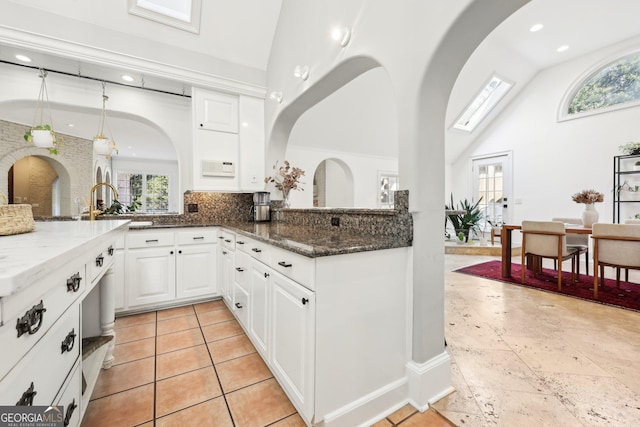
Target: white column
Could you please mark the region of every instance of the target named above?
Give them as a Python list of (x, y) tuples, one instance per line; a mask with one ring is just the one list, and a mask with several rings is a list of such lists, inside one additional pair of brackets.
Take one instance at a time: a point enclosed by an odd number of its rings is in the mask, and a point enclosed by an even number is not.
[(115, 320), (115, 275), (114, 268), (110, 267), (106, 272), (100, 281), (100, 324), (102, 336), (111, 336), (114, 338), (109, 342), (104, 361), (102, 365), (103, 369), (108, 369), (112, 366), (114, 358), (113, 353), (115, 342), (115, 332), (114, 328)]

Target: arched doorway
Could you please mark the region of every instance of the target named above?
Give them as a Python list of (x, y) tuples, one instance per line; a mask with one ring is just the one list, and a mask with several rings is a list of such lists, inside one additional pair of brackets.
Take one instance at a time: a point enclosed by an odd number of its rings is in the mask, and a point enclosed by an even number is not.
[(322, 161), (316, 168), (313, 179), (313, 207), (354, 207), (354, 185), (352, 172), (348, 165), (340, 159), (330, 158)]

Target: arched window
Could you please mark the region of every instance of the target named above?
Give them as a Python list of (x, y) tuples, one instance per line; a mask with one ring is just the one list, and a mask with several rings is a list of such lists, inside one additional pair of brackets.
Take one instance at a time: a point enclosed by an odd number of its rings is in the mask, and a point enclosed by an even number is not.
[(640, 53), (635, 53), (617, 60), (598, 70), (586, 80), (575, 94), (568, 107), (567, 113), (571, 115), (616, 106), (623, 104), (640, 101)]

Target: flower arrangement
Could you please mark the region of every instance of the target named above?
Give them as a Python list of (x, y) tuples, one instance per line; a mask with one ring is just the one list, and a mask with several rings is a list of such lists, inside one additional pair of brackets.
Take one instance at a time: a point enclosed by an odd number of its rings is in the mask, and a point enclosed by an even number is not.
[(627, 144), (619, 146), (619, 149), (626, 155), (633, 155), (640, 154), (640, 142), (628, 142)]
[(604, 202), (604, 196), (603, 194), (592, 189), (588, 189), (575, 194), (572, 196), (572, 200), (577, 203), (592, 204), (598, 202)]
[(285, 205), (286, 207), (288, 204), (288, 198), (290, 190), (305, 191), (299, 184), (305, 184), (299, 180), (305, 173), (305, 171), (299, 168), (291, 166), (289, 162), (285, 159), (284, 165), (279, 167), (277, 161), (273, 168), (273, 169), (278, 171), (272, 176), (266, 177), (264, 180), (265, 183), (274, 183), (276, 188), (281, 191), (282, 191)]

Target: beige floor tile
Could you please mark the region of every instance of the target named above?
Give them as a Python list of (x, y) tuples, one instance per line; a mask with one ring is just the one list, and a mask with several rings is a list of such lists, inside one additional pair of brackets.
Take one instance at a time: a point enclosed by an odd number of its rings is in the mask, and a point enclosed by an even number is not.
[(88, 406), (82, 422), (82, 427), (110, 427), (117, 426), (122, 427), (135, 426), (153, 420), (154, 388), (153, 384), (149, 384), (141, 387), (112, 395), (96, 400), (90, 402)]
[(170, 319), (172, 318), (186, 316), (195, 314), (194, 310), (192, 305), (188, 305), (186, 306), (177, 307), (168, 309), (160, 310), (157, 313), (157, 319), (158, 321)]
[(208, 325), (202, 327), (202, 331), (204, 335), (207, 342), (209, 342), (227, 338), (245, 333), (239, 323), (235, 320), (230, 320), (223, 322)]
[(166, 353), (168, 352), (203, 344), (205, 342), (200, 328), (193, 328), (182, 331), (161, 335), (156, 338), (156, 347), (158, 354)]
[(387, 417), (391, 421), (395, 424), (399, 424), (399, 423), (417, 412), (417, 410), (411, 405), (407, 404)]
[(518, 356), (534, 371), (554, 372), (578, 374), (584, 374), (598, 376), (611, 376), (610, 374), (595, 364), (574, 346), (565, 342), (547, 338), (546, 340), (536, 338), (522, 337), (505, 337), (505, 340)]
[(377, 422), (370, 427), (392, 427), (393, 425), (390, 421), (385, 418), (385, 419), (382, 420)]
[(253, 353), (257, 352), (256, 351), (249, 339), (244, 334), (238, 336), (227, 338), (223, 340), (215, 341), (207, 344), (213, 358), (214, 363), (216, 364)]
[(228, 405), (235, 423), (236, 427), (265, 426), (288, 416), (293, 415), (296, 411), (274, 378), (239, 390), (226, 395)]
[(156, 323), (147, 323), (144, 324), (128, 327), (121, 328), (116, 331), (116, 345), (122, 344), (128, 342), (154, 337), (156, 333)]
[(116, 330), (127, 327), (135, 326), (148, 323), (155, 323), (156, 319), (156, 312), (149, 312), (145, 313), (125, 316), (116, 318), (114, 327)]
[(270, 425), (270, 427), (306, 427), (305, 423), (297, 413), (287, 417), (275, 423)]
[(228, 393), (238, 389), (267, 379), (273, 377), (271, 372), (258, 353), (253, 353), (248, 355), (236, 358), (222, 363), (216, 364), (216, 368), (224, 393)]
[(195, 314), (191, 316), (183, 316), (157, 322), (157, 335), (163, 335), (199, 327)]
[(452, 385), (455, 389), (455, 391), (436, 402), (432, 405), (438, 412), (443, 413), (446, 411), (458, 412), (468, 414), (482, 414), (474, 397), (461, 372), (457, 363), (451, 363), (451, 371)]
[(161, 417), (177, 411), (206, 401), (222, 395), (218, 380), (213, 367), (208, 367), (156, 382), (156, 417)]
[(234, 319), (233, 314), (225, 307), (212, 311), (199, 312), (197, 315), (200, 326), (204, 326), (222, 322), (226, 322)]
[(583, 425), (603, 425), (620, 427), (624, 426), (635, 427), (640, 419), (640, 395), (634, 393), (615, 378), (581, 375), (576, 375), (557, 373), (544, 374), (544, 380), (555, 394), (561, 397), (562, 403)]
[(194, 308), (197, 314), (204, 313), (204, 312), (218, 310), (226, 307), (222, 298), (217, 300), (207, 301), (207, 302), (196, 304), (195, 303)]
[(207, 348), (204, 344), (158, 355), (156, 358), (156, 379), (157, 381), (187, 372), (203, 368), (208, 366), (212, 366), (212, 362)]
[(510, 350), (510, 349), (501, 336), (499, 336), (490, 324), (481, 321), (475, 322), (464, 319), (455, 320), (450, 319), (447, 326), (446, 335), (447, 342), (456, 347), (471, 348), (478, 348)]
[(416, 413), (397, 425), (403, 427), (455, 427), (455, 425), (445, 418), (441, 416), (432, 410), (428, 410), (422, 413)]
[(155, 356), (155, 338), (147, 338), (141, 340), (128, 342), (114, 346), (114, 365), (118, 365), (145, 358)]
[(134, 361), (119, 365), (114, 366), (109, 369), (101, 370), (92, 394), (91, 399), (95, 399), (154, 382), (154, 370), (155, 362), (153, 357)]
[(156, 427), (173, 427), (198, 426), (233, 427), (233, 423), (230, 416), (227, 406), (223, 397), (218, 397), (191, 407), (157, 419), (156, 423)]
[(556, 427), (569, 427), (580, 426), (581, 424), (568, 409), (560, 399), (553, 394), (545, 394), (508, 390), (502, 390), (494, 388), (479, 388), (471, 387), (485, 418), (489, 425), (528, 427), (539, 427), (543, 426)]
[(481, 413), (479, 414), (471, 414), (462, 412), (448, 411), (439, 411), (442, 415), (452, 422), (455, 426), (474, 427), (484, 427), (490, 425)]

